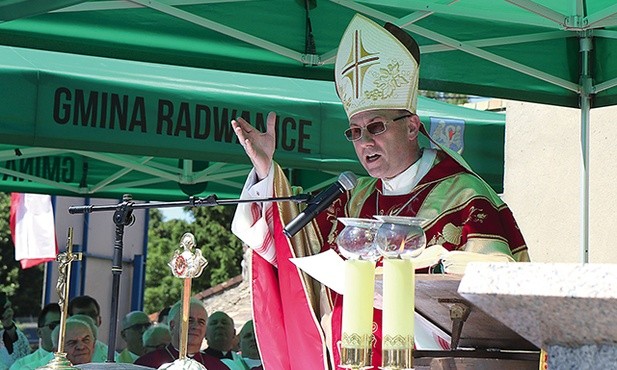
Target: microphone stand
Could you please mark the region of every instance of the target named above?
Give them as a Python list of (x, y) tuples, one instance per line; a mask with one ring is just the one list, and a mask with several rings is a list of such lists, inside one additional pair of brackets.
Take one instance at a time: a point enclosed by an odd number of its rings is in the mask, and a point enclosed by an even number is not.
[(107, 363), (111, 363), (115, 362), (115, 346), (117, 329), (120, 283), (120, 279), (122, 271), (122, 261), (124, 228), (133, 224), (134, 220), (133, 210), (138, 209), (161, 208), (181, 207), (188, 206), (193, 207), (204, 206), (233, 205), (243, 203), (292, 201), (298, 203), (309, 202), (313, 197), (307, 194), (303, 194), (287, 197), (275, 197), (260, 199), (218, 199), (216, 195), (210, 195), (205, 198), (198, 198), (191, 196), (188, 201), (155, 202), (147, 203), (133, 203), (131, 194), (125, 194), (121, 203), (110, 205), (102, 205), (70, 206), (68, 210), (69, 214), (80, 214), (104, 211), (114, 211), (113, 217), (113, 221), (115, 225), (115, 232), (114, 247), (112, 261), (112, 278), (110, 330), (108, 349)]

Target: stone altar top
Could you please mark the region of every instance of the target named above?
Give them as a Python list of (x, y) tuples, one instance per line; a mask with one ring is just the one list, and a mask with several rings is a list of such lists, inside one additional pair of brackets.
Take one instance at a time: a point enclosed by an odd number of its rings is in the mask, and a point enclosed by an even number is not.
[(459, 294), (540, 348), (556, 345), (576, 347), (588, 344), (617, 343), (617, 265), (611, 264), (523, 263), (469, 263), (458, 289)]

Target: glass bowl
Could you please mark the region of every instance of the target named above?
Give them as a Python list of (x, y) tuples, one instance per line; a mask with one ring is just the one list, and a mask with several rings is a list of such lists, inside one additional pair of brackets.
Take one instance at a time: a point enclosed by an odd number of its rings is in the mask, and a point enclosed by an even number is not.
[(395, 258), (399, 257), (405, 259), (416, 257), (420, 254), (426, 246), (426, 237), (422, 226), (427, 220), (423, 218), (399, 216), (382, 216), (376, 215), (375, 218), (382, 222), (376, 234), (374, 243), (377, 251), (385, 257), (391, 258)]
[(339, 218), (337, 219), (346, 226), (339, 234), (336, 240), (340, 252), (345, 258), (369, 260), (374, 261), (380, 256), (374, 245), (375, 238), (377, 231), (382, 223), (381, 221), (374, 219), (352, 218)]

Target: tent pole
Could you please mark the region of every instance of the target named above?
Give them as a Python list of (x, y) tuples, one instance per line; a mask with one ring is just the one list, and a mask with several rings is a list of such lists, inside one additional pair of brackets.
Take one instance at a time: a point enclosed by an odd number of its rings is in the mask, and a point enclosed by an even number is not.
[(581, 89), (580, 93), (581, 127), (581, 148), (582, 152), (581, 171), (581, 212), (580, 257), (582, 263), (589, 263), (589, 131), (590, 102), (592, 89), (592, 80), (590, 74), (590, 56), (592, 49), (592, 39), (589, 31), (582, 31), (579, 36), (581, 59), (581, 74), (580, 83)]

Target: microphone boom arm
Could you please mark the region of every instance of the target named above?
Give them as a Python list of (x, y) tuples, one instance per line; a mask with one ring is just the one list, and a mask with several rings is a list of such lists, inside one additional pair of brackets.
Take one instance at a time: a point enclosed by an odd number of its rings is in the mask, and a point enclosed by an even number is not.
[(145, 203), (133, 203), (131, 194), (124, 194), (122, 203), (110, 205), (69, 206), (68, 210), (69, 214), (80, 214), (104, 211), (115, 211), (112, 218), (115, 225), (115, 230), (114, 247), (112, 261), (112, 293), (110, 317), (110, 334), (108, 346), (108, 353), (107, 362), (111, 363), (115, 362), (115, 345), (117, 328), (120, 284), (120, 277), (122, 270), (123, 239), (125, 226), (131, 226), (134, 220), (133, 210), (137, 209), (181, 207), (186, 206), (195, 207), (204, 206), (230, 205), (243, 203), (292, 201), (297, 203), (308, 202), (313, 198), (311, 195), (303, 194), (287, 197), (273, 197), (261, 199), (227, 199), (219, 200), (216, 195), (210, 195), (205, 198), (198, 198), (191, 196), (188, 201), (155, 202)]

